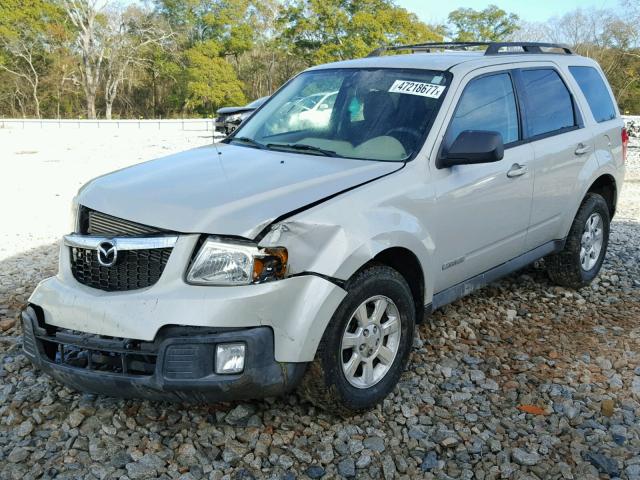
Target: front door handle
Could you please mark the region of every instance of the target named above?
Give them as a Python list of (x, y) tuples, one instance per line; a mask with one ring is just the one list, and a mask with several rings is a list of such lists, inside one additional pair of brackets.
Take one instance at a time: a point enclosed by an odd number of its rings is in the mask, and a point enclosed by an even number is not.
[(516, 163), (511, 166), (511, 167), (507, 173), (507, 177), (512, 178), (518, 177), (524, 175), (528, 170), (526, 165), (520, 165)]
[(591, 147), (582, 143), (580, 143), (577, 147), (574, 153), (578, 156), (584, 155), (590, 152), (591, 151)]

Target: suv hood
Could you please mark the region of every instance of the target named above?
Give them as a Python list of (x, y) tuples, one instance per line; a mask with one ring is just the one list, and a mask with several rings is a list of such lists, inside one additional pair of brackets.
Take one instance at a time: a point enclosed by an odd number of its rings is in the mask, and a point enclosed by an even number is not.
[(198, 148), (130, 167), (96, 178), (83, 187), (78, 194), (78, 203), (95, 210), (121, 218), (164, 229), (187, 233), (202, 233), (232, 235), (253, 238), (264, 228), (279, 217), (343, 191), (400, 169), (404, 165), (399, 163), (358, 160), (264, 150), (224, 144), (218, 144), (218, 151), (212, 146)]

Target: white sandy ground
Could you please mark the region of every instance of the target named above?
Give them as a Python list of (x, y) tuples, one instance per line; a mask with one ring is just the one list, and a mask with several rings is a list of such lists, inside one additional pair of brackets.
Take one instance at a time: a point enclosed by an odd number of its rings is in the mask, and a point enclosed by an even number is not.
[[(72, 198), (83, 184), (95, 177), (123, 167), (211, 143), (211, 131), (182, 131), (176, 128), (158, 130), (150, 127), (140, 129), (132, 125), (128, 127), (100, 129), (95, 127), (69, 128), (53, 126), (44, 128), (10, 129), (0, 129), (0, 261), (34, 247), (50, 244), (70, 231), (70, 207)], [(637, 186), (640, 181), (640, 139), (632, 139), (631, 153), (627, 167), (627, 181), (631, 185), (623, 190), (621, 201), (625, 208), (620, 211), (621, 215), (636, 221), (640, 218), (640, 199)]]
[(48, 244), (70, 231), (71, 200), (82, 185), (94, 177), (134, 164), (185, 150), (212, 143), (211, 131), (183, 131), (176, 129), (159, 130), (151, 128), (139, 129), (135, 126), (120, 129), (74, 128), (52, 128), (0, 129), (0, 260), (37, 246)]

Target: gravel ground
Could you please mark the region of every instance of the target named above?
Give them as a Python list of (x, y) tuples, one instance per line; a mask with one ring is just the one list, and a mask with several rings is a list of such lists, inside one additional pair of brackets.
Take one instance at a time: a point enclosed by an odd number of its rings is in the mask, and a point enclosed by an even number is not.
[(552, 286), (539, 265), (525, 269), (435, 313), (420, 327), (410, 365), (393, 394), (374, 410), (348, 420), (327, 415), (294, 396), (244, 403), (186, 407), (172, 404), (122, 400), (77, 393), (61, 386), (34, 369), (19, 351), (19, 335), (14, 318), (38, 280), (55, 272), (56, 248), (50, 244), (0, 259), (0, 451), (0, 478), (86, 478), (279, 479), (312, 478), (537, 479), (588, 479), (607, 478), (640, 479), (640, 142), (635, 140), (628, 163), (628, 174), (612, 231), (609, 253), (602, 272), (594, 284), (577, 292)]

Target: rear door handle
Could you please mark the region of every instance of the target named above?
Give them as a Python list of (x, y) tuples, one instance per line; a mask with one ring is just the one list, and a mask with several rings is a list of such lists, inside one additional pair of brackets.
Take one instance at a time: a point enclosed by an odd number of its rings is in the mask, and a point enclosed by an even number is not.
[(528, 170), (526, 165), (523, 166), (516, 163), (511, 166), (511, 167), (507, 173), (507, 177), (512, 178), (518, 177), (524, 175)]
[(575, 155), (579, 156), (584, 155), (590, 152), (591, 151), (591, 147), (587, 145), (580, 143), (577, 147), (575, 151)]

